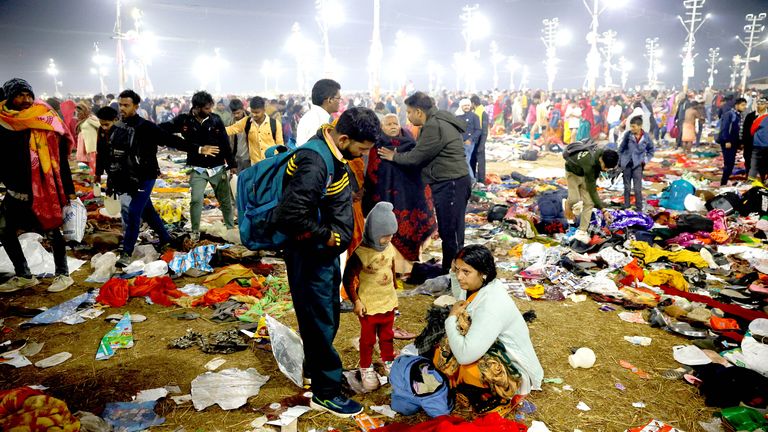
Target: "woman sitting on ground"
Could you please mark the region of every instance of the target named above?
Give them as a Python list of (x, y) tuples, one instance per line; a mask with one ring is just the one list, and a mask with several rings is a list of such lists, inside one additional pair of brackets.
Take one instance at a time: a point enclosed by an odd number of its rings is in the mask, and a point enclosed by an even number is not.
[(461, 290), (459, 297), (464, 299), (455, 304), (445, 322), (446, 337), (441, 341), (434, 355), (434, 366), (449, 377), (451, 387), (455, 388), (459, 403), (469, 404), (477, 413), (496, 411), (503, 415), (509, 412), (516, 406), (533, 390), (540, 390), (543, 375), (543, 371), (530, 340), (528, 328), (520, 312), (501, 281), (496, 278), (496, 268), (492, 252), (483, 245), (469, 245), (459, 251), (453, 264), (453, 270)]

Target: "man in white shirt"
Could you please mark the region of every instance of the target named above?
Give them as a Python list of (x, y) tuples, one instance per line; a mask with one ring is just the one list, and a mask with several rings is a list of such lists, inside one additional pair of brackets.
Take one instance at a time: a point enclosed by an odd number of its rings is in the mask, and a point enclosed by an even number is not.
[(309, 141), (312, 137), (316, 135), (319, 128), (324, 124), (333, 122), (332, 114), (339, 110), (340, 97), (340, 84), (334, 80), (328, 79), (321, 79), (315, 83), (312, 89), (312, 104), (309, 111), (304, 114), (297, 125), (296, 140), (296, 145), (300, 146)]
[(621, 123), (621, 118), (623, 110), (622, 106), (618, 104), (617, 98), (612, 98), (609, 103), (610, 103), (607, 116), (607, 121), (609, 129), (609, 142), (614, 143), (616, 142), (615, 132), (615, 128)]

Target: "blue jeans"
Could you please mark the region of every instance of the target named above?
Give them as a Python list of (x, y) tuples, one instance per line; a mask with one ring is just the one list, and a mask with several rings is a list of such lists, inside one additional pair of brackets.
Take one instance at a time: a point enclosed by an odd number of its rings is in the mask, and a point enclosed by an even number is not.
[[(125, 227), (123, 242), (123, 253), (129, 256), (132, 255), (138, 238), (142, 218), (159, 237), (161, 244), (170, 242), (170, 236), (166, 229), (164, 224), (154, 207), (151, 200), (151, 195), (156, 179), (146, 180), (141, 182), (137, 191), (131, 195), (130, 202), (127, 207), (122, 209), (123, 222)], [(125, 202), (122, 198), (120, 202)]]
[(471, 165), (471, 162), (472, 154), (474, 150), (476, 143), (472, 143), (468, 145), (464, 143), (465, 157), (469, 170), (469, 174), (471, 178), (473, 184), (475, 181), (475, 174), (473, 169)]

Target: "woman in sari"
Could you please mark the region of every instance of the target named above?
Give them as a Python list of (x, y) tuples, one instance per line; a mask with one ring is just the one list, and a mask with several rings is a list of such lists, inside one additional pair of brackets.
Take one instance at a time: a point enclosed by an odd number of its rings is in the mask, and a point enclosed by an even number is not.
[(483, 245), (469, 245), (459, 251), (453, 263), (453, 270), (461, 290), (454, 289), (455, 296), (467, 300), (457, 301), (445, 322), (446, 336), (435, 351), (433, 360), (436, 368), (448, 376), (451, 387), (456, 390), (459, 403), (471, 406), (476, 413), (495, 411), (502, 415), (507, 414), (533, 390), (539, 390), (544, 374), (530, 339), (528, 328), (520, 312), (504, 286), (496, 277), (496, 268), (492, 252)]
[(396, 261), (396, 272), (401, 273), (410, 273), (413, 262), (420, 261), (421, 248), (436, 230), (436, 223), (430, 189), (421, 180), (420, 168), (413, 169), (382, 160), (378, 154), (378, 147), (397, 148), (400, 153), (410, 150), (416, 145), (414, 139), (400, 127), (397, 115), (387, 113), (382, 124), (383, 134), (370, 152), (368, 158), (362, 207), (366, 215), (377, 202), (384, 201), (392, 203), (398, 224), (398, 231), (391, 240), (397, 252)]

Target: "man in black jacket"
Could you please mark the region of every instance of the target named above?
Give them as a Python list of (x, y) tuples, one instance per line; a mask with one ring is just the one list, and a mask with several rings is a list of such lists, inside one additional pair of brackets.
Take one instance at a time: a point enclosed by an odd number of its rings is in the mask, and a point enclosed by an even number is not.
[(465, 156), (462, 135), (465, 129), (461, 121), (449, 112), (438, 110), (429, 96), (421, 92), (416, 92), (405, 100), (409, 121), (416, 126), (423, 126), (419, 135), (416, 146), (410, 151), (402, 153), (381, 147), (378, 151), (381, 158), (401, 165), (422, 167), (422, 177), (425, 183), (430, 185), (437, 219), (439, 235), (442, 241), (442, 269), (447, 274), (456, 254), (464, 245), (466, 208), (471, 192), (471, 180)]
[[(130, 147), (138, 161), (135, 175), (138, 181), (137, 187), (130, 190), (107, 191), (121, 195), (123, 223), (125, 228), (123, 240), (123, 250), (117, 266), (122, 267), (129, 266), (138, 236), (141, 220), (145, 220), (160, 238), (161, 247), (170, 241), (170, 236), (151, 202), (151, 194), (156, 180), (160, 173), (157, 157), (157, 149), (158, 145), (168, 146), (188, 153), (213, 154), (217, 149), (210, 147), (201, 147), (192, 142), (188, 142), (165, 131), (153, 123), (140, 117), (137, 113), (141, 100), (140, 96), (131, 90), (124, 90), (118, 97), (120, 112), (124, 125), (133, 130), (133, 143)], [(103, 127), (109, 125), (101, 122)]]
[(7, 100), (0, 102), (0, 143), (3, 149), (3, 156), (0, 160), (0, 179), (7, 189), (1, 206), (0, 223), (2, 245), (14, 266), (15, 276), (0, 286), (0, 292), (7, 293), (34, 286), (39, 283), (30, 270), (17, 235), (17, 230), (41, 232), (51, 236), (56, 276), (47, 291), (54, 292), (62, 291), (73, 284), (67, 265), (66, 245), (60, 228), (63, 224), (63, 207), (76, 198), (68, 161), (68, 152), (72, 139), (61, 119), (51, 107), (40, 101), (35, 101), (34, 93), (29, 83), (22, 79), (15, 78), (6, 82), (2, 87)]
[[(346, 110), (339, 118), (336, 126), (324, 125), (316, 135), (307, 142), (319, 148), (323, 155), (311, 148), (302, 147), (289, 160), (285, 174), (283, 196), (275, 212), (275, 221), (279, 230), (287, 235), (289, 240), (284, 252), (288, 279), (305, 353), (305, 377), (311, 377), (313, 395), (311, 407), (342, 417), (350, 417), (363, 411), (360, 404), (343, 396), (341, 392), (342, 363), (332, 343), (338, 330), (340, 313), (339, 292), (341, 281), (339, 255), (346, 250), (351, 240), (354, 223), (352, 207), (352, 194), (346, 160), (358, 158), (370, 151), (380, 132), (380, 122), (371, 109), (357, 107)], [(333, 175), (327, 171), (326, 160), (332, 160)]]
[(224, 123), (218, 115), (212, 112), (214, 104), (212, 96), (206, 92), (202, 91), (194, 94), (191, 99), (192, 107), (189, 114), (182, 114), (176, 117), (170, 122), (161, 124), (162, 128), (172, 133), (180, 133), (186, 140), (200, 145), (215, 148), (210, 154), (193, 151), (188, 151), (187, 160), (187, 165), (191, 166), (190, 181), (191, 194), (190, 211), (192, 230), (192, 240), (196, 242), (199, 238), (199, 229), (205, 188), (210, 182), (223, 215), (225, 224), (228, 229), (234, 229), (233, 205), (228, 173), (237, 174), (237, 164), (231, 150)]

